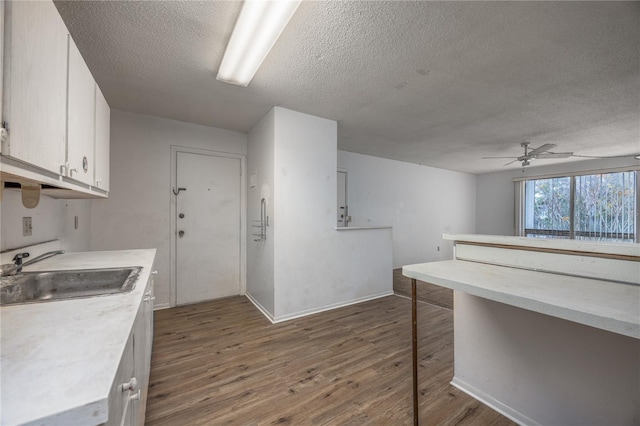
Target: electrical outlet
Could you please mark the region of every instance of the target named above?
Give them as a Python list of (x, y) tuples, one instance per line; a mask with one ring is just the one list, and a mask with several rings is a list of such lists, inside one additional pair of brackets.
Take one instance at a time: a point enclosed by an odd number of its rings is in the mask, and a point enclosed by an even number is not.
[(30, 217), (24, 217), (22, 218), (23, 230), (23, 236), (32, 236), (32, 218)]

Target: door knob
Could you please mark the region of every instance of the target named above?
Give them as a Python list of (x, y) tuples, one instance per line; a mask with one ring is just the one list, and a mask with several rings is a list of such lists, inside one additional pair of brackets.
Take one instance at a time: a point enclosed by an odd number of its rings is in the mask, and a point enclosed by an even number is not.
[(181, 230), (178, 232), (178, 236), (180, 237), (183, 237), (185, 233), (183, 230)]
[(179, 216), (179, 218), (184, 218), (185, 217), (184, 213), (180, 213)]

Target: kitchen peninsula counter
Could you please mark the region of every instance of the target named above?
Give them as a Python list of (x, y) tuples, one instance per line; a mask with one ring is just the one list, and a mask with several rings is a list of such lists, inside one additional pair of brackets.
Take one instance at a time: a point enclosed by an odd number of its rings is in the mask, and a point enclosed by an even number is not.
[[(528, 425), (561, 424), (599, 425), (604, 424), (640, 424), (640, 259), (640, 245), (583, 241), (550, 240), (516, 237), (472, 235), (444, 235), (443, 239), (454, 241), (454, 260), (403, 266), (403, 275), (412, 279), (412, 291), (422, 281), (454, 290), (454, 374), (451, 384), (520, 424)], [(419, 406), (417, 388), (414, 384), (414, 406)], [(419, 318), (414, 324), (428, 328), (428, 324), (420, 325)], [(414, 366), (414, 378), (419, 370)]]

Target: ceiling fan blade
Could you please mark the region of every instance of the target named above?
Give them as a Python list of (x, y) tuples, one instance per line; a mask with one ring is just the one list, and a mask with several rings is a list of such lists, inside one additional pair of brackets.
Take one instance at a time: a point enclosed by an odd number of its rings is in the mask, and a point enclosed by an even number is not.
[(507, 163), (502, 166), (507, 166), (515, 162), (520, 161), (521, 160), (515, 159), (514, 160)]
[(481, 159), (515, 159), (518, 157), (508, 156), (492, 156), (488, 157), (481, 157)]
[(616, 158), (633, 158), (640, 159), (638, 158), (640, 155), (636, 154), (625, 155), (613, 156), (593, 156), (583, 155), (573, 154), (572, 156), (576, 157), (585, 158), (599, 159)]
[(555, 144), (545, 144), (528, 152), (525, 157), (534, 157), (537, 155), (541, 153), (546, 152), (558, 146)]
[(537, 159), (543, 159), (562, 158), (568, 158), (572, 156), (574, 154), (571, 152), (556, 153), (554, 152), (543, 152), (545, 153), (541, 153), (536, 156)]

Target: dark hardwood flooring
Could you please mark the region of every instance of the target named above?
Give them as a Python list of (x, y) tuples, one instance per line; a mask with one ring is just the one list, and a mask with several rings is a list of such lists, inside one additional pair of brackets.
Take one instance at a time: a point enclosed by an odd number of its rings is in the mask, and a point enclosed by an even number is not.
[[(235, 297), (155, 312), (155, 334), (146, 424), (151, 425), (216, 425), (221, 424), (254, 425), (288, 424), (295, 425), (412, 425), (410, 300), (395, 295), (272, 325), (245, 297)], [(419, 380), (421, 425), (510, 425), (514, 423), (448, 384), (453, 374), (452, 311), (419, 302)]]
[[(439, 306), (449, 309), (453, 309), (453, 290), (423, 282), (418, 281), (417, 290), (417, 300)], [(393, 287), (394, 293), (411, 298), (411, 279), (403, 276), (401, 269), (395, 269), (393, 272)]]

